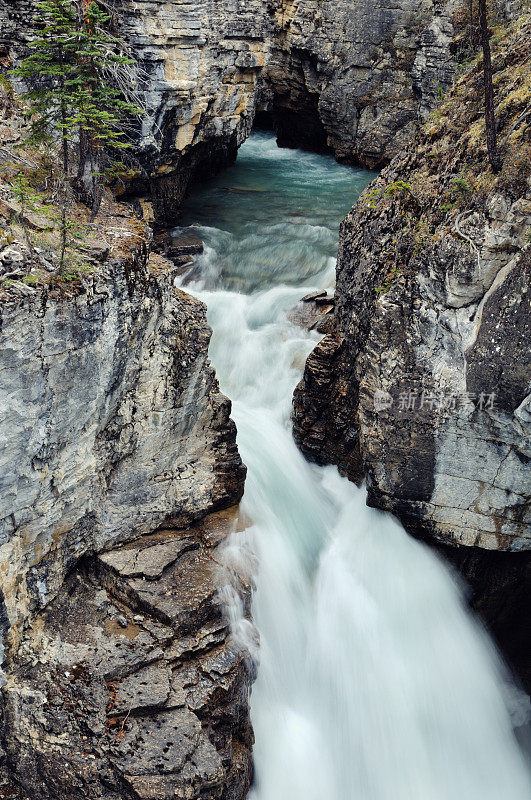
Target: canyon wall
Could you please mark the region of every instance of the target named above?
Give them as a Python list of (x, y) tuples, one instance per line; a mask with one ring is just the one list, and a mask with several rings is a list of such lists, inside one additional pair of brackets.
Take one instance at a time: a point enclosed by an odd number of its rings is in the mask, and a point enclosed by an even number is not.
[(529, 308), (531, 189), (529, 181), (530, 145), (524, 116), (530, 89), (526, 63), (531, 24), (529, 13), (495, 39), (494, 65), (499, 137), (504, 164), (499, 175), (494, 175), (487, 164), (482, 109), (482, 64), (478, 57), (411, 144), (370, 185), (341, 226), (337, 271), (335, 328), (312, 352), (294, 399), (294, 433), (303, 451), (318, 463), (335, 463), (356, 483), (366, 478), (370, 504), (396, 514), (410, 532), (439, 546), (473, 583), (476, 603), (515, 660), (525, 658), (525, 609), (529, 602), (529, 552), (531, 545), (529, 506), (529, 451), (531, 412), (529, 389)]
[[(267, 121), (275, 127), (280, 144), (333, 151), (339, 160), (374, 167), (387, 163), (408, 140), (452, 81), (454, 62), (452, 39), (456, 27), (466, 25), (465, 12), (456, 10), (455, 4), (425, 0), (401, 0), (397, 3), (356, 2), (352, 0), (210, 0), (198, 4), (185, 1), (129, 0), (114, 6), (113, 22), (138, 62), (136, 83), (145, 113), (139, 123), (134, 159), (127, 153), (132, 171), (127, 186), (116, 187), (129, 199), (135, 198), (147, 221), (161, 225), (174, 223), (189, 183), (230, 163), (250, 131), (257, 113), (265, 112)], [(32, 36), (32, 0), (0, 1), (0, 60), (20, 57)]]
[(3, 413), (0, 425), (2, 480), (0, 541), (2, 558), (2, 587), (12, 625), (30, 609), (45, 605), (56, 593), (69, 569), (81, 556), (154, 529), (170, 518), (195, 519), (208, 511), (237, 501), (243, 490), (244, 469), (237, 451), (229, 401), (220, 392), (208, 356), (209, 331), (203, 304), (173, 288), (171, 270), (152, 271), (144, 225), (122, 231), (131, 238), (129, 252), (112, 251), (101, 267), (84, 282), (84, 291), (69, 298), (37, 294), (25, 299), (5, 299), (1, 311), (2, 390), (1, 395)]
[(142, 202), (148, 218), (158, 224), (175, 221), (182, 199), (190, 180), (211, 174), (234, 160), (239, 146), (250, 133), (256, 109), (260, 104), (263, 82), (261, 77), (271, 45), (272, 25), (264, 0), (230, 0), (201, 2), (142, 0), (142, 2), (126, 2), (117, 7), (117, 22), (121, 35), (129, 44), (141, 70), (139, 82), (141, 100), (146, 109), (135, 149), (140, 168), (138, 178), (128, 189), (129, 195), (146, 195), (149, 205)]
[[(218, 511), (239, 501), (245, 471), (237, 452), (229, 402), (221, 395), (208, 360), (209, 331), (201, 304), (173, 289), (169, 265), (151, 254), (147, 229), (115, 209), (116, 218), (94, 252), (101, 263), (82, 280), (83, 290), (32, 292), (2, 298), (2, 449), (0, 643), (3, 688), (0, 718), (0, 790), (14, 798), (141, 798), (206, 797), (242, 800), (251, 780), (248, 692), (253, 676), (253, 661), (231, 636), (221, 608), (223, 541), (236, 522), (236, 511)], [(380, 13), (371, 5), (240, 0), (193, 2), (144, 0), (113, 4), (113, 22), (137, 63), (135, 81), (145, 113), (140, 119), (134, 148), (123, 155), (131, 162), (129, 183), (115, 187), (154, 226), (174, 223), (187, 186), (233, 161), (258, 112), (266, 112), (283, 142), (315, 148), (315, 140), (286, 140), (286, 119), (299, 131), (324, 131), (325, 145), (343, 159), (375, 164), (392, 156), (421, 113), (421, 87), (450, 80), (451, 66), (447, 51), (449, 17), (425, 4), (417, 20), (407, 1)], [(35, 3), (30, 0), (0, 0), (0, 69), (7, 70), (26, 53), (35, 32)], [(442, 14), (435, 37), (427, 29)], [(250, 587), (237, 585), (244, 599)]]
[[(133, 797), (144, 800), (172, 800), (176, 797), (245, 800), (251, 778), (252, 731), (249, 720), (249, 688), (256, 674), (249, 653), (231, 635), (224, 615), (221, 590), (227, 579), (220, 567), (223, 556), (223, 541), (235, 524), (237, 508), (206, 515), (200, 522), (183, 528), (167, 527), (81, 561), (68, 575), (56, 597), (41, 612), (34, 612), (15, 656), (11, 658), (0, 706), (0, 796), (17, 800), (120, 800)], [(249, 601), (249, 587), (237, 586), (242, 593)]]
[(271, 108), (273, 121), (281, 144), (331, 150), (339, 160), (372, 168), (387, 163), (411, 137), (430, 109), (436, 105), (438, 94), (451, 84), (454, 68), (450, 47), (454, 31), (454, 5), (430, 0), (387, 2), (353, 2), (349, 0), (313, 2), (292, 0), (281, 4), (276, 12), (276, 39), (266, 71), (268, 85), (272, 92)]
[[(266, 112), (282, 144), (332, 150), (340, 160), (372, 166), (383, 164), (399, 151), (452, 80), (453, 60), (449, 49), (453, 32), (452, 4), (402, 0), (398, 5), (310, 0), (250, 0), (246, 3), (227, 0), (202, 4), (145, 2), (122, 5), (119, 15), (121, 28), (143, 69), (147, 113), (143, 121), (139, 157), (148, 182), (157, 222), (173, 220), (189, 180), (213, 171), (234, 159), (238, 147), (249, 133), (257, 112)], [(149, 190), (140, 180), (132, 185), (135, 193)]]
[[(247, 700), (254, 668), (247, 652), (232, 640), (221, 600), (227, 578), (221, 569), (223, 542), (235, 525), (246, 472), (237, 450), (229, 400), (221, 394), (208, 355), (210, 333), (203, 304), (173, 287), (173, 265), (150, 251), (150, 230), (123, 207), (106, 202), (97, 223), (97, 237), (78, 244), (84, 264), (77, 277), (40, 284), (3, 281), (0, 290), (0, 350), (2, 354), (0, 400), (0, 632), (1, 636), (0, 795), (18, 798), (114, 800), (121, 797), (163, 798), (211, 796), (242, 800), (251, 781), (251, 733)], [(5, 258), (25, 249), (15, 238), (13, 245), (0, 244), (3, 271)], [(9, 200), (0, 206), (0, 218), (9, 208)], [(245, 598), (249, 587), (236, 586)]]

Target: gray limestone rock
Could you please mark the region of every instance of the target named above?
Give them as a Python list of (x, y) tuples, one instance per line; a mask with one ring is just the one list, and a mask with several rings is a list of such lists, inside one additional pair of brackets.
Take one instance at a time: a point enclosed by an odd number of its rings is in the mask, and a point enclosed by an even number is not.
[[(173, 224), (190, 180), (211, 174), (234, 160), (238, 148), (248, 135), (257, 113), (267, 112), (281, 144), (318, 150), (331, 149), (339, 160), (374, 167), (388, 162), (409, 139), (452, 81), (454, 69), (452, 39), (456, 26), (455, 4), (425, 0), (399, 0), (393, 3), (361, 4), (345, 0), (307, 0), (298, 3), (281, 0), (209, 0), (196, 4), (178, 0), (127, 0), (116, 7), (115, 21), (137, 60), (137, 83), (146, 112), (137, 130), (136, 154), (140, 165), (126, 192), (139, 198), (138, 206), (149, 223)], [(14, 58), (21, 56), (33, 34), (28, 22), (32, 19), (32, 0), (0, 1), (0, 20), (6, 33), (6, 48)]]
[[(12, 778), (39, 800), (116, 800), (133, 795), (144, 800), (172, 800), (176, 797), (244, 800), (250, 783), (252, 732), (249, 721), (249, 690), (256, 670), (248, 652), (230, 636), (228, 623), (221, 614), (220, 604), (211, 602), (200, 615), (188, 614), (185, 634), (176, 626), (166, 627), (159, 622), (158, 606), (171, 585), (176, 588), (182, 605), (186, 594), (191, 604), (197, 597), (197, 561), (210, 564), (208, 583), (212, 594), (223, 588), (225, 577), (219, 566), (220, 554), (202, 541), (203, 526), (225, 530), (219, 544), (231, 532), (235, 514), (214, 514), (188, 528), (171, 531), (173, 543), (181, 542), (180, 552), (172, 551), (178, 571), (168, 564), (168, 553), (152, 540), (159, 535), (166, 539), (168, 530), (138, 538), (133, 547), (127, 544), (81, 562), (46, 609), (34, 617), (12, 662), (4, 695), (3, 724), (0, 731)], [(128, 570), (131, 552), (148, 555), (152, 578), (143, 582), (141, 614), (137, 613), (138, 581)]]
[[(531, 254), (528, 233), (531, 222), (531, 189), (528, 166), (518, 173), (513, 169), (528, 145), (515, 135), (499, 177), (492, 174), (487, 165), (484, 138), (474, 133), (474, 121), (480, 119), (479, 66), (472, 66), (456, 85), (442, 109), (366, 191), (341, 226), (338, 258), (334, 330), (323, 338), (308, 359), (303, 378), (294, 396), (294, 435), (305, 455), (320, 463), (334, 463), (355, 482), (367, 479), (368, 503), (396, 514), (410, 532), (440, 548), (471, 582), (473, 605), (481, 611), (526, 681), (531, 682), (525, 655), (525, 619), (531, 596), (529, 576), (531, 532), (529, 472), (531, 432), (529, 416), (531, 316), (529, 301)], [(528, 59), (529, 21), (501, 36), (493, 61), (501, 104), (505, 93), (515, 98), (503, 125), (508, 132), (526, 107), (517, 67)]]
[[(1, 494), (0, 499), (0, 551), (5, 567), (2, 584), (11, 624), (22, 621), (30, 610), (43, 605), (54, 596), (69, 568), (85, 553), (99, 551), (117, 541), (129, 540), (173, 517), (194, 518), (215, 507), (231, 504), (242, 494), (244, 470), (235, 445), (235, 428), (229, 417), (230, 402), (221, 395), (208, 356), (209, 331), (202, 304), (172, 287), (170, 271), (153, 273), (147, 265), (145, 244), (140, 240), (129, 261), (111, 257), (87, 284), (85, 291), (70, 300), (50, 298), (4, 303), (0, 338), (3, 372), (0, 427)], [(171, 543), (162, 548), (171, 561)]]
[(266, 70), (267, 81), (272, 95), (271, 107), (274, 124), (282, 144), (320, 150), (330, 148), (339, 160), (374, 167), (385, 164), (405, 145), (430, 110), (437, 104), (440, 91), (445, 91), (452, 82), (454, 67), (450, 46), (454, 31), (453, 18), (454, 4), (403, 0), (396, 3), (359, 4), (344, 0), (282, 4), (276, 15), (277, 34)]
[[(141, 222), (124, 218), (122, 240), (70, 296), (44, 290), (23, 301), (7, 295), (1, 310), (2, 383), (0, 393), (0, 565), (0, 656), (5, 665), (0, 681), (5, 688), (0, 705), (0, 741), (7, 754), (0, 766), (0, 787), (25, 800), (24, 790), (40, 800), (119, 800), (132, 795), (150, 797), (153, 759), (158, 758), (168, 772), (167, 792), (177, 791), (198, 798), (212, 788), (212, 797), (244, 798), (251, 772), (248, 710), (240, 704), (241, 715), (211, 740), (192, 711), (170, 690), (174, 661), (197, 657), (213, 646), (223, 647), (229, 631), (222, 615), (217, 568), (202, 537), (209, 528), (220, 531), (218, 543), (229, 533), (236, 515), (234, 509), (192, 531), (176, 530), (214, 509), (233, 505), (242, 495), (245, 470), (237, 451), (229, 401), (221, 394), (207, 354), (210, 335), (203, 304), (174, 288), (170, 263), (149, 254), (149, 233)], [(251, 673), (244, 660), (237, 666), (242, 696), (249, 691)], [(170, 750), (165, 745), (175, 724), (182, 733)], [(238, 757), (232, 757), (232, 730), (238, 743)], [(164, 708), (164, 721), (153, 718)]]

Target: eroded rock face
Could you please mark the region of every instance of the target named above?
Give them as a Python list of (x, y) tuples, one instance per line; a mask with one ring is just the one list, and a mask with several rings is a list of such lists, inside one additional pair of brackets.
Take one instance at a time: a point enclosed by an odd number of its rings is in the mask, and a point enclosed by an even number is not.
[(238, 500), (243, 492), (244, 469), (235, 444), (235, 427), (230, 418), (230, 402), (221, 393), (207, 354), (210, 335), (202, 303), (173, 288), (169, 262), (149, 260), (145, 228), (139, 225), (130, 232), (132, 242), (127, 254), (112, 255), (86, 280), (84, 291), (67, 298), (39, 293), (25, 300), (8, 300), (3, 304), (0, 343), (2, 354), (1, 420), (0, 425), (2, 488), (0, 499), (0, 538), (1, 582), (14, 645), (26, 614), (48, 603), (58, 591), (68, 570), (85, 554), (151, 531), (169, 518), (194, 519)]
[[(117, 800), (126, 797), (159, 800), (212, 798), (244, 800), (251, 777), (251, 748), (253, 739), (248, 710), (249, 687), (254, 677), (254, 665), (248, 652), (230, 634), (223, 612), (220, 589), (225, 579), (221, 569), (223, 540), (237, 523), (237, 507), (205, 518), (204, 522), (185, 529), (163, 529), (85, 561), (67, 579), (58, 595), (42, 614), (34, 616), (12, 664), (4, 691), (2, 741), (6, 753), (5, 763), (21, 788), (39, 800)], [(250, 587), (240, 582), (241, 597), (248, 606)]]
[[(248, 653), (231, 637), (223, 612), (222, 542), (234, 527), (245, 476), (228, 401), (221, 393), (207, 353), (211, 333), (203, 304), (174, 287), (175, 265), (151, 251), (151, 230), (127, 209), (106, 197), (89, 238), (77, 241), (75, 271), (57, 272), (58, 259), (45, 260), (49, 245), (35, 248), (33, 257), (0, 287), (0, 718), (0, 796), (17, 800), (152, 798), (244, 798), (250, 782), (252, 736), (247, 698), (255, 671)], [(17, 240), (12, 234), (1, 242), (10, 263)], [(230, 587), (248, 603), (249, 586), (235, 580)], [(0, 194), (9, 196), (9, 186), (2, 184)]]
[[(310, 357), (303, 383), (296, 397), (296, 435), (307, 453), (319, 460), (336, 460), (349, 476), (358, 481), (365, 468), (369, 477), (370, 501), (411, 519), (411, 524), (427, 525), (432, 535), (446, 542), (495, 550), (521, 550), (531, 546), (531, 531), (526, 517), (529, 413), (527, 357), (530, 328), (528, 288), (530, 276), (529, 254), (517, 251), (531, 220), (531, 202), (522, 199), (512, 204), (506, 220), (484, 220), (484, 239), (503, 238), (502, 229), (511, 230), (514, 247), (506, 249), (490, 286), (484, 288), (481, 265), (451, 235), (408, 264), (408, 274), (399, 275), (387, 291), (377, 291), (385, 282), (388, 266), (368, 242), (372, 241), (392, 251), (395, 217), (384, 212), (364, 230), (359, 208), (349, 215), (342, 229), (336, 323), (340, 333), (327, 336)], [(474, 302), (454, 308), (455, 296), (448, 283), (457, 270), (461, 274), (461, 291), (479, 295)], [(488, 272), (493, 264), (482, 247), (479, 261)], [(326, 407), (319, 401), (318, 413), (313, 402), (324, 395)]]
[(178, 2), (161, 3), (146, 1), (125, 4), (120, 11), (120, 26), (146, 73), (144, 97), (148, 111), (143, 121), (139, 145), (142, 165), (155, 180), (151, 182), (156, 219), (168, 219), (177, 209), (190, 178), (229, 162), (250, 130), (257, 111), (269, 110), (281, 144), (331, 150), (342, 160), (373, 166), (386, 162), (406, 142), (453, 78), (453, 59), (449, 49), (453, 32), (453, 4), (434, 4), (429, 0), (403, 0), (397, 5), (355, 5), (348, 0), (296, 2), (252, 0), (244, 4), (230, 0), (193, 4)]
[(120, 26), (145, 74), (141, 83), (146, 110), (137, 152), (150, 183), (134, 181), (132, 191), (150, 193), (155, 221), (173, 221), (189, 181), (230, 162), (249, 133), (257, 111), (269, 111), (281, 145), (333, 150), (341, 160), (373, 166), (386, 162), (405, 143), (451, 81), (454, 67), (449, 45), (453, 34), (452, 5), (404, 0), (390, 7), (353, 5), (349, 0), (297, 2), (251, 0), (244, 4), (230, 1), (195, 4), (176, 2), (163, 3), (146, 1), (125, 4), (119, 11)]
[(352, 480), (368, 479), (369, 503), (395, 513), (413, 534), (438, 543), (471, 580), (487, 618), (503, 634), (499, 619), (511, 617), (509, 628), (522, 627), (523, 598), (530, 599), (526, 568), (531, 541), (529, 506), (530, 411), (529, 372), (530, 311), (529, 307), (531, 196), (527, 158), (529, 149), (524, 129), (513, 126), (523, 108), (527, 77), (518, 67), (525, 61), (530, 18), (525, 14), (498, 43), (493, 60), (498, 90), (500, 141), (505, 139), (504, 168), (496, 178), (487, 166), (481, 116), (481, 72), (477, 65), (455, 85), (450, 97), (407, 150), (398, 157), (364, 193), (341, 227), (337, 276), (335, 326), (310, 355), (302, 381), (295, 392), (294, 434), (304, 452), (319, 463), (336, 463)]
[(275, 13), (278, 26), (277, 40), (267, 70), (268, 81), (273, 90), (272, 113), (281, 144), (312, 149), (331, 149), (340, 160), (372, 167), (380, 166), (390, 160), (411, 138), (419, 123), (437, 102), (437, 95), (451, 84), (454, 67), (450, 46), (454, 30), (452, 4), (402, 0), (397, 3), (353, 3), (348, 0), (317, 2), (283, 2)]
[(140, 80), (141, 96), (147, 112), (142, 120), (137, 152), (146, 178), (133, 183), (132, 192), (149, 194), (157, 224), (174, 221), (187, 186), (192, 178), (210, 174), (234, 160), (239, 146), (249, 134), (262, 90), (261, 75), (270, 48), (272, 27), (267, 4), (262, 0), (249, 0), (245, 3), (232, 0), (200, 2), (144, 0), (121, 4), (117, 19), (121, 33), (130, 45), (142, 71)]
[[(189, 182), (229, 164), (250, 131), (257, 112), (267, 111), (282, 145), (332, 150), (339, 159), (372, 167), (386, 163), (405, 144), (451, 82), (454, 68), (451, 40), (458, 21), (453, 3), (440, 3), (429, 0), (401, 0), (397, 3), (353, 3), (349, 0), (211, 0), (199, 3), (151, 0), (128, 1), (115, 7), (114, 23), (138, 62), (138, 96), (147, 111), (140, 121), (135, 151), (137, 175), (128, 186), (126, 196), (136, 197), (146, 219), (159, 225), (173, 224)], [(6, 32), (0, 51), (17, 59), (32, 38), (31, 20), (34, 13), (30, 0), (0, 1), (0, 19)]]

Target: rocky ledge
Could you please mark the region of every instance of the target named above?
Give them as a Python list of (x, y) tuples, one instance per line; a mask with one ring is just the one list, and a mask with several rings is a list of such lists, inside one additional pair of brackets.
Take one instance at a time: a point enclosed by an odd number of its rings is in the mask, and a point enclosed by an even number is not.
[(477, 57), (412, 143), (364, 193), (341, 227), (338, 262), (334, 328), (311, 353), (294, 399), (294, 434), (302, 450), (314, 461), (337, 464), (353, 481), (367, 480), (370, 504), (395, 513), (411, 533), (438, 545), (469, 579), (474, 590), (473, 602), (482, 612), (529, 682), (529, 665), (525, 663), (525, 609), (529, 602), (529, 550), (531, 546), (528, 473), (531, 412), (528, 365), (531, 195), (528, 103), (531, 91), (527, 64), (531, 17), (527, 12), (507, 30), (499, 29), (493, 41), (498, 134), (504, 162), (502, 172), (493, 176), (486, 159), (482, 99), (482, 61)]
[[(83, 560), (66, 580), (54, 601), (41, 613), (34, 616), (19, 647), (3, 693), (2, 740), (4, 751), (3, 789), (6, 797), (30, 797), (42, 800), (117, 800), (125, 797), (159, 800), (213, 798), (243, 800), (250, 784), (252, 735), (248, 710), (249, 687), (254, 677), (254, 665), (248, 653), (232, 638), (222, 609), (223, 541), (237, 523), (237, 507), (205, 517), (202, 522), (182, 529), (161, 529), (125, 545)], [(250, 587), (240, 584), (242, 597), (248, 606)]]

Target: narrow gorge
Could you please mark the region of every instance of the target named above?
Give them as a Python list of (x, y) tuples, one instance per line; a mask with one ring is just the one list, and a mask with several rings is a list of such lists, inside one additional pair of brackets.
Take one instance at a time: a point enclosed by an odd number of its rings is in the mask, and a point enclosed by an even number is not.
[[(483, 118), (482, 65), (470, 9), (457, 0), (384, 3), (320, 0), (139, 0), (108, 4), (113, 35), (123, 39), (141, 107), (119, 176), (111, 180), (95, 222), (71, 199), (73, 268), (62, 274), (59, 197), (40, 176), (48, 167), (25, 142), (29, 116), (18, 96), (26, 87), (11, 69), (29, 54), (39, 32), (32, 0), (0, 0), (0, 463), (0, 796), (14, 800), (350, 800), (523, 799), (530, 795), (529, 526), (529, 238), (531, 207), (529, 119), (531, 18), (520, 2), (489, 5), (498, 134), (503, 164), (497, 175), (488, 167)], [(25, 199), (16, 176), (33, 168), (40, 191)]]
[[(146, 110), (138, 135), (134, 174), (124, 196), (135, 195), (147, 218), (160, 226), (173, 223), (189, 183), (233, 162), (239, 147), (251, 130), (255, 116), (265, 116), (275, 128), (282, 144), (332, 151), (341, 161), (376, 168), (390, 160), (406, 143), (452, 81), (454, 69), (454, 34), (467, 27), (466, 17), (459, 5), (429, 0), (401, 0), (397, 3), (354, 3), (349, 0), (209, 0), (197, 4), (186, 1), (128, 0), (113, 7), (117, 25), (136, 59), (139, 85)], [(32, 0), (0, 3), (5, 53), (17, 58), (35, 34), (30, 26)]]

